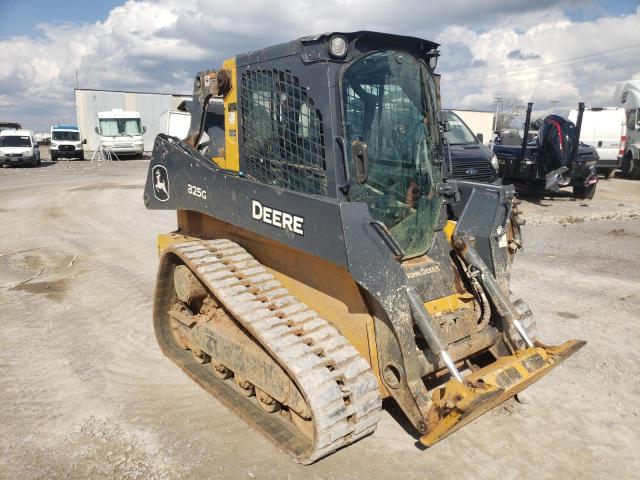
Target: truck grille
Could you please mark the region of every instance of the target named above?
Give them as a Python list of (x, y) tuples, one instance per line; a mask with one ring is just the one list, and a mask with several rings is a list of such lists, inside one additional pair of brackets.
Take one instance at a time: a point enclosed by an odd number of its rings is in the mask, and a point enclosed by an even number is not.
[(488, 162), (484, 162), (476, 160), (470, 161), (452, 159), (452, 169), (451, 167), (452, 177), (454, 178), (487, 183), (493, 181), (495, 177), (495, 173), (492, 166)]
[(76, 148), (72, 145), (60, 145), (59, 148), (59, 150), (64, 151), (74, 151), (75, 149)]

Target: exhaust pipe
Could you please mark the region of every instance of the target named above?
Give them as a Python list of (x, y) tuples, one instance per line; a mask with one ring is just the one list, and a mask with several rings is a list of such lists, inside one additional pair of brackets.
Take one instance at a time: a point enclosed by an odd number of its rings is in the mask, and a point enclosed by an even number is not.
[(585, 104), (581, 101), (578, 106), (578, 113), (574, 132), (574, 136), (572, 144), (571, 155), (569, 165), (573, 165), (577, 158), (578, 153), (579, 141), (581, 131), (583, 115), (585, 108)]
[(525, 159), (526, 153), (526, 148), (528, 141), (528, 137), (530, 125), (530, 121), (533, 102), (528, 102), (527, 106), (525, 123), (522, 142), (520, 155), (519, 156), (514, 164), (513, 173), (518, 172), (522, 163)]

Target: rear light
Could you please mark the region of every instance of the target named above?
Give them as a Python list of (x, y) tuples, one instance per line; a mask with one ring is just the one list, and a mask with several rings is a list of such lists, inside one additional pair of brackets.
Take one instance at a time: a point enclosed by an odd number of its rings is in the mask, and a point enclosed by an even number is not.
[(627, 137), (625, 136), (627, 135), (624, 135), (620, 137), (620, 141), (619, 156), (623, 156), (624, 154), (625, 145)]

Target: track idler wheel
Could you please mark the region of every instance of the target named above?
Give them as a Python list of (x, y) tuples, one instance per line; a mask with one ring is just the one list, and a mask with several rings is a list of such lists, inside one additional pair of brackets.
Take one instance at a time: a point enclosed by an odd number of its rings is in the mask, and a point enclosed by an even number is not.
[(211, 364), (213, 372), (217, 377), (224, 380), (229, 378), (233, 376), (233, 372), (226, 367), (222, 364), (213, 360), (212, 359)]
[(201, 364), (204, 364), (210, 361), (210, 356), (199, 348), (195, 346), (191, 346), (190, 348), (193, 355), (196, 361)]
[(179, 299), (183, 302), (188, 305), (197, 300), (200, 301), (204, 299), (208, 296), (208, 293), (200, 281), (186, 265), (178, 265), (174, 271), (174, 288)]
[(255, 392), (255, 387), (248, 381), (240, 376), (236, 376), (235, 381), (238, 388), (240, 394), (246, 397), (254, 396)]
[(259, 388), (255, 388), (256, 396), (258, 398), (260, 406), (265, 412), (273, 413), (280, 409), (280, 404), (272, 397), (268, 394)]

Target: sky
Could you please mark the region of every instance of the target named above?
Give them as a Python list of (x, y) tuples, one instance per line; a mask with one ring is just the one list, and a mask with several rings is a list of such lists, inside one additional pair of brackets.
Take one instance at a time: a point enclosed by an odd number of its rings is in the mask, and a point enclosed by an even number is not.
[(296, 1), (220, 0), (57, 0), (0, 0), (0, 121), (19, 121), (24, 127), (43, 132), (56, 123), (75, 123), (74, 86), (85, 88), (182, 93), (190, 93), (196, 71), (218, 67), (226, 57), (315, 33), (334, 31), (374, 30), (421, 37), (441, 43), (441, 55), (437, 71), (442, 74), (443, 107), (494, 110), (496, 97), (534, 103), (534, 117), (553, 112), (565, 114), (581, 100), (589, 106), (612, 105), (615, 82), (640, 78), (640, 2), (636, 0), (447, 0), (300, 0)]

